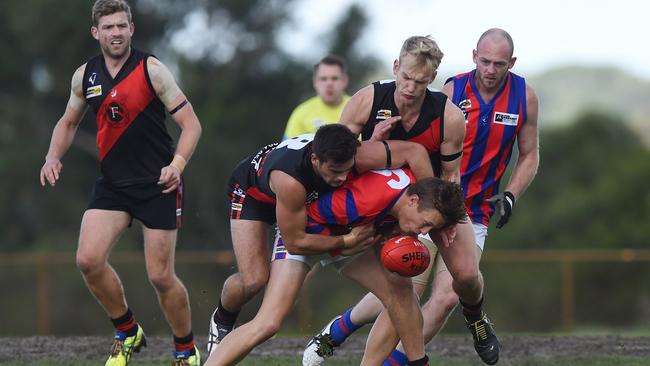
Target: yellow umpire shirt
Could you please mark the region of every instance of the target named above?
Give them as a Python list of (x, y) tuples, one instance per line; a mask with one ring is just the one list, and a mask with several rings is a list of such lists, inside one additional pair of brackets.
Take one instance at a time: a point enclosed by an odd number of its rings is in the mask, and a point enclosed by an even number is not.
[(350, 98), (348, 95), (344, 95), (341, 103), (336, 106), (330, 106), (324, 103), (319, 96), (315, 96), (302, 103), (295, 108), (288, 120), (283, 139), (291, 138), (306, 133), (314, 133), (321, 125), (328, 124), (337, 123), (339, 120), (345, 105)]

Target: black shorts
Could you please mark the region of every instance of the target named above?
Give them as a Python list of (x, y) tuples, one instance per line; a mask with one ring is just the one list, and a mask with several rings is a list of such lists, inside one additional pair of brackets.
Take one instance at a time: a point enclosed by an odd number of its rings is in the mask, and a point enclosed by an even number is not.
[(115, 187), (99, 178), (94, 185), (88, 209), (97, 209), (121, 211), (126, 212), (139, 221), (146, 227), (152, 229), (171, 230), (180, 228), (182, 216), (184, 186), (182, 180), (177, 190), (169, 193), (162, 193), (164, 187), (154, 182), (150, 183), (136, 184), (124, 187)]
[(271, 225), (276, 222), (276, 209), (275, 204), (259, 200), (253, 197), (251, 193), (255, 188), (248, 187), (246, 183), (241, 183), (246, 181), (244, 172), (242, 170), (246, 166), (238, 165), (229, 180), (227, 193), (230, 200), (229, 216), (231, 220), (247, 220), (262, 221)]

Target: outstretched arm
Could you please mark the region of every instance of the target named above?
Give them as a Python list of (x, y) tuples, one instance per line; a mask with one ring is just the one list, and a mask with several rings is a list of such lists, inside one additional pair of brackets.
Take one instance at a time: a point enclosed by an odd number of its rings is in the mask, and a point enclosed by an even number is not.
[(460, 184), (460, 170), (463, 146), (466, 131), (465, 120), (463, 114), (460, 109), (447, 99), (444, 118), (444, 138), (441, 144), (440, 150), (442, 171), (441, 178), (450, 181), (455, 182)]
[(72, 76), (70, 97), (64, 113), (55, 126), (53, 131), (49, 148), (45, 158), (45, 162), (40, 171), (40, 181), (42, 186), (49, 184), (54, 187), (59, 178), (63, 166), (60, 161), (71, 145), (77, 130), (79, 124), (87, 108), (82, 89), (82, 81), (86, 65), (84, 64), (78, 68)]
[(191, 104), (187, 101), (186, 97), (178, 86), (173, 76), (166, 66), (154, 57), (149, 57), (147, 61), (149, 74), (156, 94), (170, 113), (173, 120), (178, 124), (182, 131), (179, 138), (174, 158), (168, 166), (162, 168), (160, 178), (158, 183), (167, 186), (163, 193), (172, 192), (177, 188), (180, 182), (180, 176), (193, 153), (200, 137), (202, 129), (199, 120), (194, 111)]

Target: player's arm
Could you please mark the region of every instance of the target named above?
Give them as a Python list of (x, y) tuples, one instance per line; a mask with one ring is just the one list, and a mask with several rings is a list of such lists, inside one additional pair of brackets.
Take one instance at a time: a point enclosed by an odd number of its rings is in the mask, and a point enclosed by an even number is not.
[(519, 155), (506, 190), (512, 193), (516, 200), (521, 196), (533, 180), (537, 172), (539, 164), (539, 151), (538, 128), (538, 122), (537, 124), (539, 103), (538, 97), (533, 89), (527, 85), (526, 90), (527, 118), (519, 130), (517, 137)]
[(53, 131), (49, 148), (45, 158), (45, 162), (40, 171), (40, 180), (42, 187), (47, 183), (54, 186), (59, 178), (62, 167), (60, 160), (71, 145), (80, 122), (84, 115), (87, 107), (82, 88), (82, 81), (86, 65), (84, 64), (78, 68), (72, 76), (70, 96), (64, 113), (55, 126)]
[(271, 188), (276, 195), (276, 210), (277, 222), (286, 248), (291, 254), (300, 255), (308, 255), (324, 253), (337, 250), (346, 250), (346, 254), (353, 254), (348, 251), (356, 249), (364, 250), (375, 242), (368, 240), (375, 234), (372, 226), (354, 228), (349, 234), (338, 236), (319, 235), (306, 233), (307, 221), (307, 216), (305, 203), (306, 193), (304, 186), (292, 177), (281, 171), (275, 170), (271, 172), (270, 181)]
[(406, 141), (392, 140), (386, 141), (363, 141), (361, 145), (357, 150), (355, 158), (355, 169), (360, 173), (373, 169), (390, 169), (399, 168), (408, 165), (415, 175), (416, 179), (420, 179), (433, 176), (433, 172), (429, 155), (424, 146), (418, 143)]
[(171, 163), (167, 166), (162, 168), (160, 177), (158, 183), (167, 186), (163, 193), (172, 192), (177, 188), (180, 182), (180, 176), (193, 153), (200, 137), (202, 129), (199, 120), (194, 111), (191, 105), (177, 84), (173, 76), (167, 67), (161, 62), (153, 57), (148, 57), (147, 62), (148, 70), (151, 81), (156, 94), (165, 106), (174, 121), (178, 124), (182, 131), (180, 135), (174, 157)]
[(460, 109), (452, 103), (450, 99), (447, 98), (444, 115), (444, 137), (440, 147), (441, 169), (441, 178), (450, 181), (455, 182), (460, 184), (460, 170), (463, 147), (463, 142), (465, 138), (466, 129), (464, 116)]

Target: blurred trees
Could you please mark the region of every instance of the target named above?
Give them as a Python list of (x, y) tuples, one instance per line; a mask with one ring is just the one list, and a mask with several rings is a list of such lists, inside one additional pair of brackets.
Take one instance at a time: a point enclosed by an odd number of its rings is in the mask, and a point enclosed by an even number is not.
[[(290, 1), (231, 0), (218, 2), (197, 0), (177, 1), (131, 0), (135, 30), (133, 46), (154, 53), (172, 68), (203, 124), (204, 134), (186, 174), (186, 215), (180, 241), (180, 248), (229, 248), (225, 186), (231, 170), (238, 161), (261, 146), (279, 139), (289, 114), (295, 105), (313, 94), (311, 83), (311, 64), (297, 62), (279, 46), (278, 32), (282, 25), (290, 21)], [(100, 51), (97, 43), (89, 34), (92, 3), (84, 0), (67, 1), (64, 6), (53, 0), (0, 1), (0, 30), (8, 50), (0, 61), (0, 105), (3, 117), (0, 123), (0, 172), (3, 188), (0, 215), (4, 228), (0, 234), (1, 250), (74, 249), (81, 215), (98, 172), (94, 137), (96, 129), (92, 113), (86, 115), (71, 149), (62, 160), (64, 168), (57, 188), (40, 188), (38, 173), (47, 150), (53, 126), (63, 112), (70, 91), (70, 79), (76, 67)], [(353, 6), (330, 33), (332, 38), (322, 42), (348, 60), (353, 71), (351, 85), (356, 88), (374, 68), (376, 61), (356, 55), (354, 44), (365, 27), (366, 19), (360, 8)], [(126, 235), (131, 247), (139, 247), (139, 230), (132, 230)], [(193, 51), (184, 54), (177, 51), (187, 43)], [(171, 134), (178, 134), (176, 125), (169, 123)], [(189, 32), (198, 25), (204, 27), (203, 32)]]

